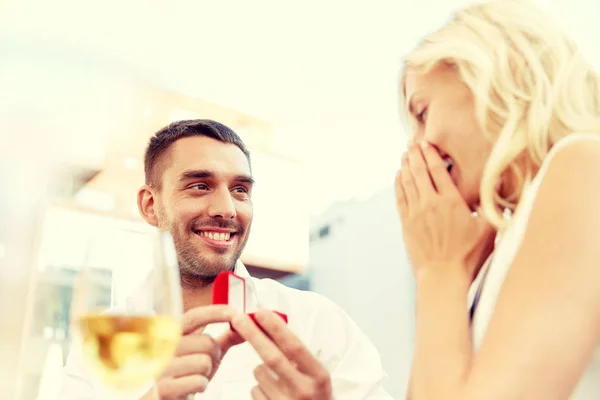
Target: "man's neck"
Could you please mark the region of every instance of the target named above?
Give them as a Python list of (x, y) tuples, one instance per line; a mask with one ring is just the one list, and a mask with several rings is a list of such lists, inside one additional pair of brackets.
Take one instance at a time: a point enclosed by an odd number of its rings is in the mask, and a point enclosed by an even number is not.
[(182, 288), (183, 304), (185, 312), (193, 308), (210, 305), (212, 302), (212, 283), (211, 285), (199, 288)]
[(202, 281), (195, 282), (187, 278), (182, 280), (182, 292), (184, 313), (193, 308), (210, 305), (212, 302), (212, 293), (213, 283), (209, 283)]

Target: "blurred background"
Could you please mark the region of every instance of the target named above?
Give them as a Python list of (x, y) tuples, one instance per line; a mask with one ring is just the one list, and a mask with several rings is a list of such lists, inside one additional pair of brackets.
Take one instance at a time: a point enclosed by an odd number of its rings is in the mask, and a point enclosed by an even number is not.
[[(470, 2), (453, 0), (391, 1), (306, 0), (301, 2), (267, 0), (175, 1), (102, 1), (0, 1), (0, 391), (2, 399), (43, 400), (55, 397), (64, 359), (69, 349), (69, 311), (74, 275), (83, 264), (103, 267), (114, 288), (105, 294), (116, 300), (135, 283), (142, 265), (151, 261), (150, 229), (137, 214), (136, 191), (143, 182), (143, 151), (151, 134), (174, 120), (209, 117), (232, 127), (250, 147), (257, 184), (254, 195), (255, 217), (250, 241), (242, 258), (254, 276), (274, 278), (291, 287), (319, 292), (343, 307), (379, 349), (389, 377), (385, 386), (398, 399), (405, 391), (411, 355), (413, 308), (413, 284), (395, 211), (392, 182), (407, 140), (397, 113), (397, 79), (402, 57), (427, 33), (441, 25), (455, 8)], [(540, 3), (568, 30), (594, 64), (600, 66), (598, 46), (600, 3), (586, 0), (546, 0)]]

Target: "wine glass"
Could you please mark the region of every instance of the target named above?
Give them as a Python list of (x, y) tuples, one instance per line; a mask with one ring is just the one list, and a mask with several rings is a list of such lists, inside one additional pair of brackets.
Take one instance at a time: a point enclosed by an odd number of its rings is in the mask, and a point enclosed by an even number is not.
[(119, 293), (111, 270), (85, 265), (75, 280), (71, 312), (72, 330), (76, 336), (75, 345), (80, 345), (81, 358), (93, 381), (96, 390), (106, 394), (102, 398), (121, 399), (138, 398), (152, 388), (154, 381), (172, 358), (181, 334), (182, 300), (179, 271), (173, 242), (169, 233), (157, 232), (154, 238), (154, 260), (149, 268), (149, 272), (132, 292), (120, 297), (126, 301), (115, 302), (115, 298)]

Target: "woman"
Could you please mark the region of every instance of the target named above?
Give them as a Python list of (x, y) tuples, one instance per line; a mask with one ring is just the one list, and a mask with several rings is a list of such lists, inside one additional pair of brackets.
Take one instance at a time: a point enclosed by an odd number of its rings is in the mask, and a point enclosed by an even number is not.
[(409, 397), (416, 400), (600, 399), (600, 239), (596, 238), (600, 223), (600, 78), (568, 39), (535, 7), (522, 1), (502, 0), (475, 5), (459, 11), (449, 23), (425, 39), (406, 59), (401, 79), (401, 104), (414, 136), (396, 181), (397, 200), (405, 242), (417, 282), (417, 308), (415, 349)]

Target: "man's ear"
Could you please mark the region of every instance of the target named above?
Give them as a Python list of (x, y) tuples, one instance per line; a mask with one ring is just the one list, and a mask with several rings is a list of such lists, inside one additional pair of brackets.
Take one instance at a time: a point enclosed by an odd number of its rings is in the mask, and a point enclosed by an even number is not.
[(140, 214), (145, 221), (149, 224), (155, 227), (158, 227), (158, 218), (155, 211), (155, 202), (154, 193), (152, 189), (149, 185), (143, 185), (139, 190), (137, 199), (138, 209)]

